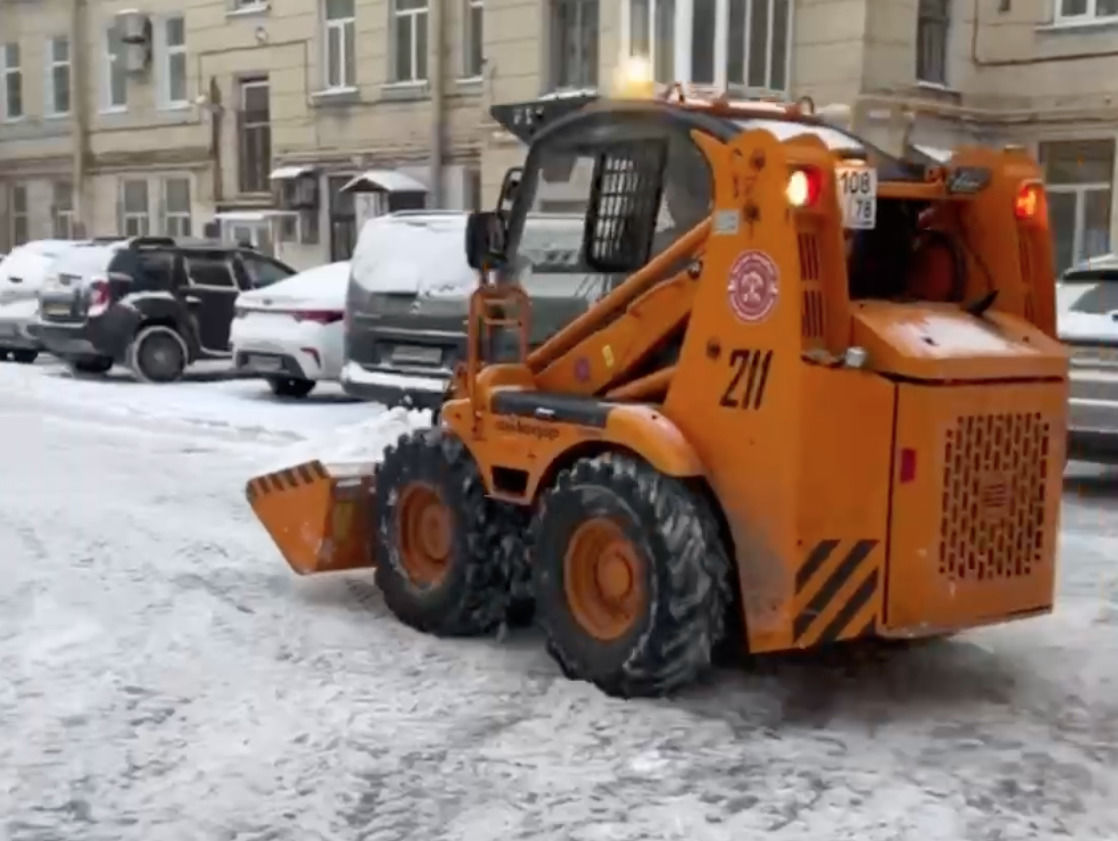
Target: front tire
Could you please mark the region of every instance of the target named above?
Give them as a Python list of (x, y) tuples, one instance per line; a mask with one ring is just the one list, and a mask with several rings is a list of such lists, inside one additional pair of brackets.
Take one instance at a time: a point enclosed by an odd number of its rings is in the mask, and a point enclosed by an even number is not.
[(33, 364), (36, 360), (38, 356), (38, 351), (21, 349), (10, 351), (12, 360), (17, 363), (24, 364)]
[(544, 494), (534, 524), (536, 613), (547, 635), (549, 651), (569, 678), (591, 681), (608, 694), (622, 697), (661, 696), (692, 682), (711, 665), (712, 651), (724, 637), (730, 597), (730, 564), (716, 522), (705, 500), (677, 479), (663, 475), (644, 462), (627, 455), (612, 453), (578, 462), (560, 474), (554, 486)]
[(491, 502), (486, 499), (480, 473), (471, 455), (458, 438), (437, 428), (403, 435), (395, 447), (389, 447), (376, 471), (376, 582), (390, 610), (403, 622), (417, 630), (442, 636), (466, 636), (489, 632), (502, 622), (506, 611), (508, 584), (496, 551), (501, 538), (500, 521)]
[(316, 387), (316, 381), (290, 377), (272, 377), (267, 380), (274, 395), (281, 397), (301, 398), (307, 396)]
[(110, 371), (113, 365), (113, 359), (105, 357), (79, 357), (65, 360), (68, 367), (73, 374), (78, 375), (102, 375)]
[(155, 325), (142, 328), (135, 337), (129, 349), (128, 355), (131, 369), (138, 379), (148, 383), (167, 383), (179, 380), (183, 374), (188, 361), (187, 348), (184, 340), (173, 328), (161, 325)]

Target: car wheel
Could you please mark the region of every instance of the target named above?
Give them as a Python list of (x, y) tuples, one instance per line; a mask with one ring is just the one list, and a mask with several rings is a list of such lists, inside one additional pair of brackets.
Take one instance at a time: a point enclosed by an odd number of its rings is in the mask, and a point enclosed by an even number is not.
[(34, 363), (38, 356), (38, 351), (21, 349), (11, 351), (11, 357), (15, 362), (23, 364), (30, 364)]
[(129, 350), (130, 368), (139, 379), (149, 383), (167, 383), (180, 379), (188, 361), (186, 344), (180, 335), (172, 328), (160, 325), (142, 328), (135, 338)]
[(98, 357), (79, 357), (64, 360), (72, 373), (81, 375), (100, 374), (106, 373), (112, 368), (113, 362), (112, 358)]
[(9, 351), (5, 349), (0, 348), (0, 361), (6, 361), (9, 356)]
[(269, 379), (269, 384), (275, 396), (300, 398), (306, 396), (315, 388), (316, 382), (312, 380), (288, 377), (274, 377)]

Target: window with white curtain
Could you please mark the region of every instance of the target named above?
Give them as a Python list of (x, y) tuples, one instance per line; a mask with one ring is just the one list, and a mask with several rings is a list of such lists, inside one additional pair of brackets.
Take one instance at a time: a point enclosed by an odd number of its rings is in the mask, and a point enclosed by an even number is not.
[(163, 35), (162, 86), (161, 96), (164, 107), (181, 107), (189, 104), (188, 89), (187, 50), (185, 36), (185, 22), (183, 16), (173, 16), (164, 20), (162, 29)]
[(65, 35), (49, 39), (47, 46), (46, 111), (49, 116), (61, 116), (69, 114), (71, 109), (70, 46), (69, 40)]
[(427, 31), (428, 13), (427, 0), (392, 0), (393, 80), (397, 82), (419, 82), (427, 79)]
[(72, 239), (74, 231), (74, 219), (73, 188), (70, 182), (59, 181), (53, 183), (52, 188), (53, 196), (52, 209), (52, 221), (53, 237), (60, 239)]
[(1118, 19), (1118, 0), (1054, 0), (1055, 6), (1055, 19), (1059, 22), (1088, 22), (1095, 19), (1099, 20)]
[(148, 183), (146, 179), (126, 179), (121, 182), (121, 232), (128, 237), (148, 236), (150, 229), (150, 213), (148, 199)]
[(1110, 232), (1116, 146), (1114, 139), (1080, 139), (1039, 143), (1039, 157), (1044, 169), (1048, 199), (1049, 221), (1054, 247), (1055, 271), (1060, 272), (1085, 259), (1108, 253), (1111, 249)]
[(464, 0), (464, 25), (463, 60), (463, 78), (475, 78), (482, 76), (484, 54), (483, 45), (484, 0)]
[(674, 55), (675, 45), (675, 26), (676, 0), (630, 0), (629, 38), (630, 46), (630, 56), (646, 58), (652, 68), (656, 82), (667, 84), (676, 80)]
[(164, 231), (167, 236), (178, 237), (190, 237), (192, 233), (192, 225), (190, 187), (190, 180), (186, 177), (170, 177), (164, 179), (162, 186)]
[(102, 99), (103, 110), (124, 110), (127, 106), (127, 79), (124, 50), (120, 27), (115, 22), (106, 28), (104, 39), (104, 91)]
[(10, 190), (10, 208), (11, 242), (13, 247), (23, 244), (29, 240), (29, 220), (27, 186), (20, 184), (14, 184)]
[(355, 35), (355, 0), (324, 0), (324, 18), (325, 22), (324, 43), (325, 54), (326, 88), (335, 90), (354, 87), (356, 82)]
[(0, 103), (3, 107), (3, 119), (8, 120), (16, 120), (23, 117), (23, 78), (22, 74), (20, 46), (18, 42), (12, 42), (0, 46), (0, 57), (3, 61), (3, 84), (0, 88)]

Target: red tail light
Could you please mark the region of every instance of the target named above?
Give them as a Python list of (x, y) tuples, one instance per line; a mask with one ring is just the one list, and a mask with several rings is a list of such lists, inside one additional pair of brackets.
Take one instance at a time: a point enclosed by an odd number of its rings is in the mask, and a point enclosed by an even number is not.
[(106, 278), (95, 278), (89, 283), (87, 315), (91, 317), (95, 317), (103, 313), (109, 306), (111, 302), (111, 288), (109, 282)]
[(786, 189), (786, 195), (789, 202), (794, 208), (803, 208), (813, 206), (818, 200), (822, 190), (822, 173), (814, 168), (795, 169), (790, 173)]
[(309, 321), (321, 324), (328, 324), (335, 323), (343, 319), (344, 315), (344, 311), (330, 310), (298, 310), (291, 313), (297, 322)]
[(1043, 204), (1043, 188), (1041, 184), (1034, 182), (1028, 182), (1020, 185), (1015, 201), (1015, 214), (1018, 220), (1029, 221), (1039, 217)]

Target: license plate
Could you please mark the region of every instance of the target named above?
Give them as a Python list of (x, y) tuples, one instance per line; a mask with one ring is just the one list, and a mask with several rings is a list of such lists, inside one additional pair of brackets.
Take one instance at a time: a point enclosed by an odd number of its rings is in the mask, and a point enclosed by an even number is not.
[(877, 189), (878, 179), (876, 169), (867, 166), (851, 165), (840, 165), (836, 171), (840, 206), (843, 213), (844, 226), (849, 229), (870, 230), (876, 227)]
[(392, 354), (392, 362), (435, 365), (442, 361), (442, 348), (431, 347), (403, 345), (394, 347)]
[(282, 369), (283, 364), (282, 357), (261, 355), (253, 355), (248, 358), (249, 367), (257, 370), (266, 371), (276, 371)]

